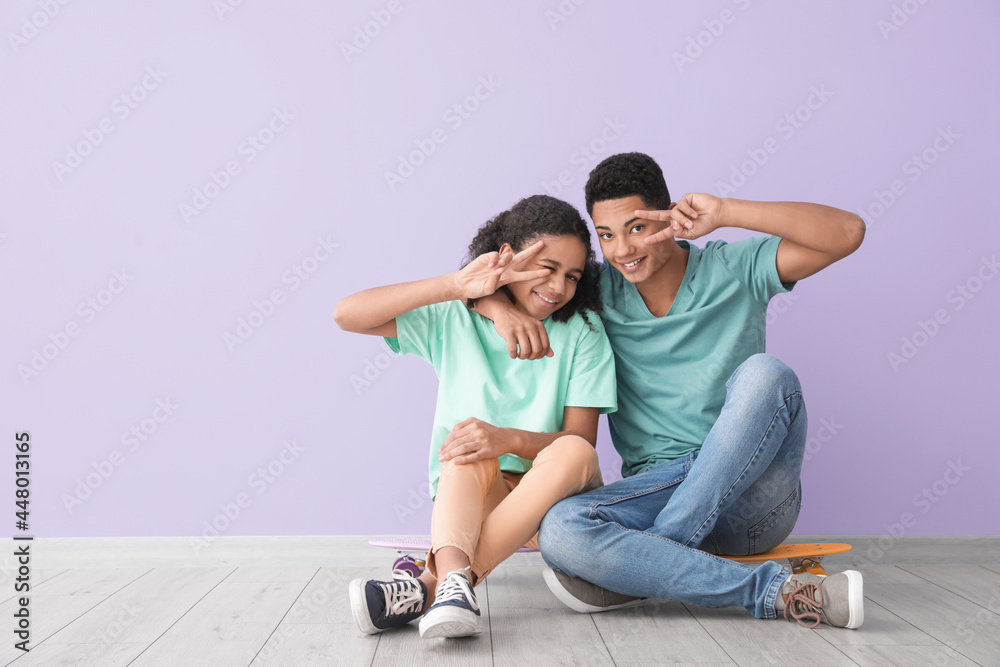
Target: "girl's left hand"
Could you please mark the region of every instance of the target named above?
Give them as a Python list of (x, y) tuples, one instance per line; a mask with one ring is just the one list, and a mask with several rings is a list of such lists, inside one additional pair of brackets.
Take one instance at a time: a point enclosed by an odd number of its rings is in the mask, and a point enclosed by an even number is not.
[(457, 464), (470, 463), (479, 460), (498, 457), (506, 453), (505, 437), (507, 429), (497, 427), (476, 418), (470, 418), (455, 425), (440, 449), (439, 459), (442, 463), (452, 459)]

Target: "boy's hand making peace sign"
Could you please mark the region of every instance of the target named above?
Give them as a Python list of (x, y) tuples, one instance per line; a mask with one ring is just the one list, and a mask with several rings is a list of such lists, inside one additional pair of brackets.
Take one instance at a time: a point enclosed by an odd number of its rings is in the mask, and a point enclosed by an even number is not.
[(662, 230), (645, 238), (645, 244), (651, 244), (661, 242), (671, 238), (692, 240), (708, 234), (720, 227), (723, 213), (723, 200), (710, 194), (700, 193), (688, 193), (668, 209), (659, 211), (635, 210), (636, 218), (666, 222), (667, 226)]

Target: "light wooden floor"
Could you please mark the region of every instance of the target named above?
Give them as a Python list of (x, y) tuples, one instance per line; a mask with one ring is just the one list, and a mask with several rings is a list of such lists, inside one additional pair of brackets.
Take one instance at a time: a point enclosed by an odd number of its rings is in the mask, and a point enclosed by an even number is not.
[(866, 621), (856, 632), (822, 626), (812, 631), (789, 622), (756, 620), (740, 608), (710, 609), (663, 601), (605, 614), (581, 615), (564, 608), (545, 588), (539, 554), (516, 554), (477, 589), (487, 628), (481, 637), (456, 640), (421, 640), (415, 626), (375, 636), (362, 636), (354, 626), (348, 607), (347, 584), (353, 577), (386, 578), (395, 553), (368, 546), (364, 538), (225, 538), (196, 553), (184, 538), (139, 538), (132, 540), (36, 540), (33, 551), (32, 596), (32, 651), (26, 655), (12, 647), (13, 563), (9, 555), (0, 560), (0, 618), (5, 619), (0, 664), (58, 666), (192, 666), (423, 665), (700, 665), (992, 665), (1000, 665), (1000, 564), (993, 541), (986, 552), (926, 556), (918, 542), (908, 542), (894, 554), (912, 562), (891, 564), (890, 553), (869, 564), (858, 548), (828, 570), (860, 569), (865, 576)]

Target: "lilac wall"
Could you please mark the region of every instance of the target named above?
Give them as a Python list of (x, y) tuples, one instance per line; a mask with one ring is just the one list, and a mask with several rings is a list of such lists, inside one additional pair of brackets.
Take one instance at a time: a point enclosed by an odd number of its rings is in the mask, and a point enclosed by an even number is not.
[[(997, 533), (997, 485), (996, 386), (1000, 240), (992, 207), (996, 185), (999, 6), (992, 2), (651, 2), (353, 3), (130, 2), (68, 3), (14, 0), (2, 9), (2, 121), (0, 251), (2, 428), (6, 438), (28, 429), (33, 436), (32, 529), (37, 536), (199, 536), (214, 522), (227, 535), (427, 533), (430, 505), (425, 494), (427, 446), (436, 382), (430, 367), (415, 359), (390, 358), (380, 340), (341, 333), (329, 315), (339, 298), (360, 288), (453, 270), (477, 224), (521, 197), (547, 189), (582, 207), (582, 188), (588, 169), (613, 151), (644, 150), (660, 160), (673, 192), (705, 191), (752, 199), (817, 201), (863, 213), (870, 226), (863, 249), (773, 303), (768, 348), (798, 370), (808, 397), (811, 437), (800, 533), (882, 533), (904, 519), (906, 533)], [(605, 429), (600, 449), (607, 478), (619, 476)]]

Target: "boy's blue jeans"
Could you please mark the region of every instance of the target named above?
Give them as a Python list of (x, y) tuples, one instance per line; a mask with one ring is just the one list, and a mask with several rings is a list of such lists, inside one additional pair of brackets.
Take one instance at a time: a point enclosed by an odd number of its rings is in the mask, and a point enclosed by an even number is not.
[(539, 543), (544, 561), (557, 570), (624, 594), (675, 600), (708, 607), (743, 606), (758, 618), (774, 618), (774, 599), (789, 570), (769, 561), (755, 569), (712, 554), (744, 555), (770, 550), (792, 533), (801, 505), (800, 474), (807, 432), (807, 416), (798, 379), (790, 368), (774, 356), (758, 353), (741, 364), (727, 382), (727, 395), (721, 414), (699, 451), (665, 463), (603, 487), (561, 501), (546, 514), (539, 531)]

